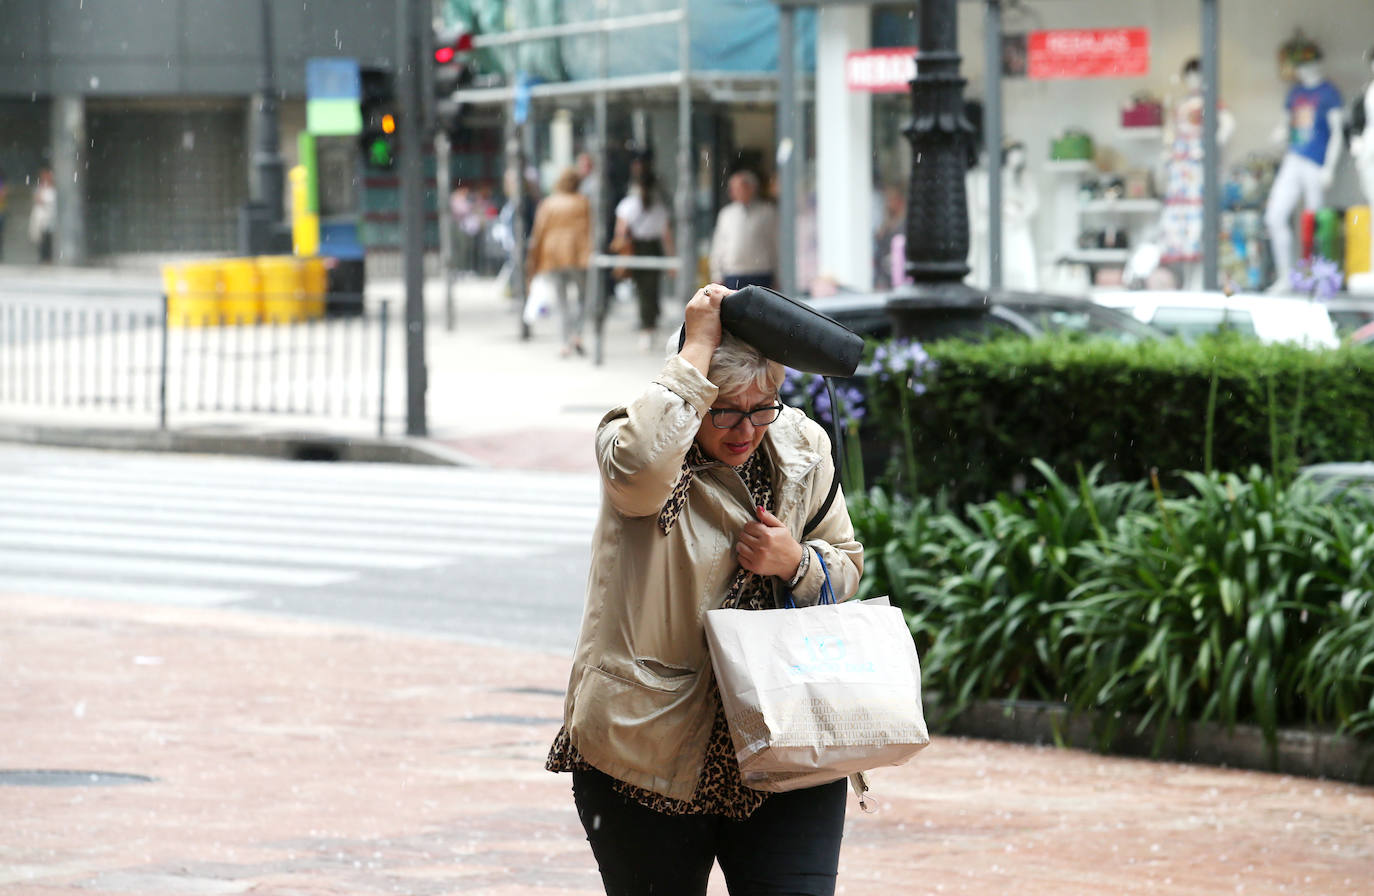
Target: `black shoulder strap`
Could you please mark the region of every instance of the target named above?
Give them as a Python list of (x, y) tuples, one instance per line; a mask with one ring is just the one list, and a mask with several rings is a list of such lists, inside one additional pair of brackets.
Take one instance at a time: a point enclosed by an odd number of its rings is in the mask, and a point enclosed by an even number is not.
[(828, 512), (836, 496), (839, 485), (838, 470), (832, 474), (832, 479), (827, 496), (818, 510), (806, 523), (803, 530), (803, 538), (810, 534), (815, 527), (822, 521)]

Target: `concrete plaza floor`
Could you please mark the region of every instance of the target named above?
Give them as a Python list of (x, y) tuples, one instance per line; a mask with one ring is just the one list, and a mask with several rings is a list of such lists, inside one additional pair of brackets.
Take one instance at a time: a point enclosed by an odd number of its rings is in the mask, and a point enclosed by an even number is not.
[[(600, 884), (572, 806), (568, 777), (543, 771), (543, 756), (559, 724), (568, 657), (237, 612), (0, 597), (0, 771), (107, 772), (151, 779), (107, 786), (78, 775), (72, 786), (0, 786), (0, 892), (8, 894), (257, 894), (275, 896), (376, 893), (593, 896)], [(939, 737), (909, 765), (875, 773), (879, 811), (863, 815), (852, 798), (841, 862), (839, 893), (964, 894), (1367, 894), (1374, 891), (1374, 790), (1320, 780), (1099, 756), (1070, 750)], [(716, 878), (711, 896), (726, 893)]]

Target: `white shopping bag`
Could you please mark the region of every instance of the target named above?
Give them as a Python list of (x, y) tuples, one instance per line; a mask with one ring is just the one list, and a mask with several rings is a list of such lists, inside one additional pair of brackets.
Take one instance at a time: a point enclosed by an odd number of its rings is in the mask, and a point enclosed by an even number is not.
[(776, 610), (716, 610), (707, 612), (705, 628), (716, 676), (744, 783), (758, 790), (783, 791), (818, 785), (877, 767), (903, 764), (930, 742), (920, 695), (920, 666), (914, 644), (900, 609), (875, 602), (850, 602)]
[(532, 326), (541, 318), (547, 316), (556, 299), (556, 287), (551, 276), (547, 274), (537, 274), (531, 280), (523, 311), (523, 319), (527, 325)]

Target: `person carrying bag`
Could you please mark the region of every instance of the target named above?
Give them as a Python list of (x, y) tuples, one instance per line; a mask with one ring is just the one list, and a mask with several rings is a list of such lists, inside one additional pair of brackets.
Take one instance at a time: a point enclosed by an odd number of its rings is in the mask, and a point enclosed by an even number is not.
[(603, 498), (596, 526), (584, 614), (567, 690), (563, 722), (546, 759), (547, 770), (571, 773), (574, 803), (609, 896), (705, 896), (712, 867), (717, 862), (732, 892), (773, 892), (833, 896), (847, 799), (844, 780), (779, 792), (762, 791), (744, 782), (703, 630), (708, 612), (722, 607), (751, 612), (781, 606), (788, 591), (799, 605), (816, 604), (828, 580), (835, 598), (850, 598), (857, 592), (863, 559), (841, 489), (837, 489), (829, 439), (820, 425), (777, 399), (784, 369), (754, 346), (723, 331), (721, 308), (730, 291), (710, 283), (688, 301), (682, 344), (635, 400), (603, 417), (595, 442)]

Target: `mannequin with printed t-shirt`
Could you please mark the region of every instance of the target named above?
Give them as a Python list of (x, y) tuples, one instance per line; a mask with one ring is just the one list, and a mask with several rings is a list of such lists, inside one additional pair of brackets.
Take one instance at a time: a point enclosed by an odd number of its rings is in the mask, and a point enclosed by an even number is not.
[(1299, 206), (1314, 212), (1321, 208), (1326, 190), (1331, 184), (1341, 152), (1343, 135), (1342, 99), (1337, 88), (1324, 77), (1320, 49), (1310, 43), (1296, 61), (1296, 81), (1285, 101), (1286, 118), (1275, 135), (1281, 140), (1286, 138), (1287, 150), (1275, 178), (1265, 210), (1265, 221), (1270, 237), (1276, 275), (1270, 291), (1283, 292), (1289, 289), (1289, 275), (1293, 261), (1293, 215)]

